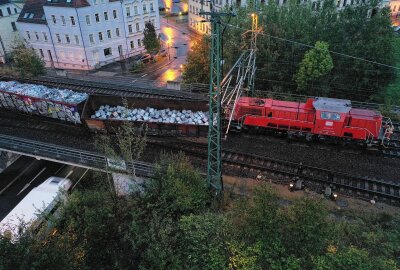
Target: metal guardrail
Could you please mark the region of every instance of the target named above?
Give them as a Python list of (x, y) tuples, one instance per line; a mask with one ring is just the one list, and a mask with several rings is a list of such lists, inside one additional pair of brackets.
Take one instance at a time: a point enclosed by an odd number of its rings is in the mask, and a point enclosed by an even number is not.
[(128, 163), (124, 168), (109, 165), (113, 163), (119, 163), (109, 159), (103, 155), (95, 152), (84, 151), (79, 149), (55, 145), (21, 138), (5, 135), (0, 135), (0, 150), (3, 150), (46, 160), (58, 162), (105, 172), (108, 171), (124, 172), (131, 171), (134, 166), (137, 176), (151, 176), (154, 172), (154, 167), (152, 164), (140, 161), (136, 161), (132, 164)]

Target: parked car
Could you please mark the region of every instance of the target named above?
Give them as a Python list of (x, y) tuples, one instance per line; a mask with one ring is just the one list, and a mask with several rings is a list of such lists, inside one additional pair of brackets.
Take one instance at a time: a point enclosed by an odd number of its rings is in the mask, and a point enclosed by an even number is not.
[(153, 56), (151, 54), (147, 53), (143, 54), (137, 55), (133, 57), (133, 62), (136, 63), (142, 62), (143, 63), (147, 63), (153, 60)]
[(167, 54), (167, 49), (165, 48), (161, 48), (160, 50), (156, 50), (151, 53), (153, 57), (163, 57), (167, 56), (168, 52)]

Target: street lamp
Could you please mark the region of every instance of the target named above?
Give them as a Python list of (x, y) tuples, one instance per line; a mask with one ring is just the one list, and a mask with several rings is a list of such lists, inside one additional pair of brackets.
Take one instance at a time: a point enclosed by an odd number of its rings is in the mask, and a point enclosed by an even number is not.
[(168, 58), (169, 62), (170, 60), (170, 50), (169, 52), (170, 44), (170, 40), (168, 40), (167, 42), (167, 46)]
[(165, 8), (167, 11), (166, 15), (167, 19), (167, 23), (169, 23), (168, 19), (169, 15), (169, 12), (170, 8), (168, 7)]

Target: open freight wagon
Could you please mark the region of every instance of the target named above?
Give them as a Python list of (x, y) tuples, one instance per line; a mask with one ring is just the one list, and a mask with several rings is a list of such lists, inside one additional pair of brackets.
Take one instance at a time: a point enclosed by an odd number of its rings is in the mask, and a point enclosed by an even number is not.
[[(123, 119), (108, 118), (104, 119), (94, 118), (94, 116), (101, 106), (108, 106), (113, 107), (120, 106), (138, 109), (145, 109), (149, 107), (159, 110), (167, 109), (181, 111), (186, 110), (207, 112), (208, 110), (207, 102), (197, 101), (170, 100), (164, 99), (123, 97), (115, 96), (90, 95), (85, 104), (81, 116), (82, 120), (92, 132), (107, 132), (114, 133), (119, 126), (129, 120)], [(172, 136), (198, 136), (203, 137), (207, 136), (208, 129), (208, 125), (204, 124), (170, 123), (146, 121), (140, 120), (142, 121), (128, 121), (138, 128), (141, 127), (143, 123), (147, 123), (147, 135)]]
[[(0, 108), (13, 111), (53, 118), (77, 124), (81, 124), (80, 113), (82, 110), (85, 103), (86, 95), (84, 94), (80, 97), (80, 101), (74, 102), (66, 102), (53, 100), (50, 98), (36, 97), (32, 95), (21, 94), (16, 92), (12, 92), (6, 89), (0, 88)], [(58, 91), (57, 89), (52, 91), (54, 92)], [(31, 88), (31, 85), (26, 86)]]

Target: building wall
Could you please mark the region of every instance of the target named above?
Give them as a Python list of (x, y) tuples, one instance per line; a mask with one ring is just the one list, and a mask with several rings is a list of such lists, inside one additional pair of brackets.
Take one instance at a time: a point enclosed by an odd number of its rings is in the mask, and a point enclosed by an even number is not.
[[(5, 64), (5, 54), (12, 52), (12, 47), (19, 38), (19, 34), (16, 28), (16, 21), (22, 8), (14, 4), (6, 4), (4, 5), (0, 5), (0, 62)], [(11, 24), (14, 23), (15, 27)]]
[[(158, 8), (158, 2), (154, 0), (146, 0), (142, 2), (134, 1), (130, 0), (121, 2), (96, 1), (90, 0), (91, 6), (79, 8), (44, 6), (44, 9), (47, 25), (24, 23), (19, 23), (21, 26), (21, 34), (25, 36), (25, 40), (42, 56), (48, 66), (65, 69), (72, 69), (91, 70), (110, 63), (139, 54), (144, 51), (143, 41), (143, 32), (145, 21), (150, 21), (154, 23), (158, 31), (160, 27)], [(47, 27), (48, 39), (46, 42), (40, 35), (37, 41), (35, 32), (41, 31), (45, 31)], [(43, 52), (50, 50), (52, 55), (53, 61), (49, 57), (49, 53), (42, 55), (41, 48)], [(26, 30), (30, 32), (31, 38), (27, 38)], [(137, 6), (137, 14), (134, 14), (134, 6)], [(146, 10), (143, 12), (143, 5), (146, 5)], [(127, 13), (126, 7), (129, 7), (129, 15)], [(138, 25), (139, 31), (136, 30), (136, 22)], [(133, 47), (131, 47), (131, 41), (133, 41)], [(133, 30), (129, 34), (129, 29)], [(49, 49), (49, 46), (54, 48)]]

